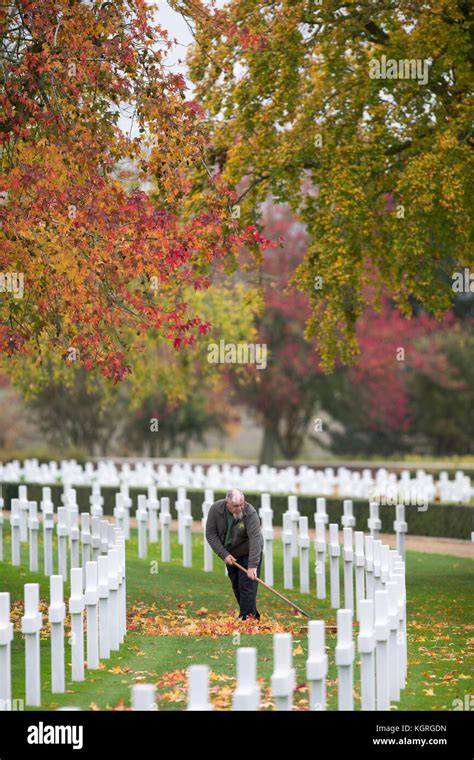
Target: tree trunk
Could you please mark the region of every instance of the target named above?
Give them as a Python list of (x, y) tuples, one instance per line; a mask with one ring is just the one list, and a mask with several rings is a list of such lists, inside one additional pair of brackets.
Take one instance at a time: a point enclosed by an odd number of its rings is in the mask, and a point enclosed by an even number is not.
[(264, 423), (264, 430), (260, 456), (260, 464), (273, 465), (276, 456), (277, 446), (277, 434), (273, 424)]

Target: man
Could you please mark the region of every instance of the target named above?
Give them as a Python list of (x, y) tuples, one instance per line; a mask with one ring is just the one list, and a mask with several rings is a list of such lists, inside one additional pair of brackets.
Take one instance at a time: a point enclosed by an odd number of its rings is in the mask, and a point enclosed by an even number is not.
[[(260, 615), (256, 607), (256, 600), (258, 585), (256, 578), (260, 575), (263, 541), (258, 514), (252, 505), (246, 502), (243, 493), (237, 489), (232, 489), (227, 492), (225, 499), (215, 502), (209, 510), (206, 526), (206, 538), (212, 549), (228, 565), (228, 573), (240, 610), (239, 617), (245, 621), (250, 615), (260, 620)], [(236, 561), (246, 569), (246, 574), (233, 565)]]

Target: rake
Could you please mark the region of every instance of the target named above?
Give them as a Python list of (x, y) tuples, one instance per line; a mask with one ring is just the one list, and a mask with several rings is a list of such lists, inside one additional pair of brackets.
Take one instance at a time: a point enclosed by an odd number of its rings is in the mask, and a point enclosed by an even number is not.
[[(311, 620), (312, 616), (297, 605), (275, 589), (261, 579), (262, 578), (257, 577), (256, 580), (266, 588), (288, 604), (295, 609), (301, 614)], [(245, 568), (235, 561), (232, 563), (240, 570), (247, 574), (247, 570)]]

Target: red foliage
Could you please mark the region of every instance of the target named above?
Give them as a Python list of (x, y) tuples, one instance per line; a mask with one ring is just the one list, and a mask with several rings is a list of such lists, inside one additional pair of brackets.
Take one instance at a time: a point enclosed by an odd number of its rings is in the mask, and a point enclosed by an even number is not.
[[(367, 308), (359, 321), (357, 331), (360, 348), (360, 356), (357, 363), (348, 370), (349, 379), (353, 384), (362, 386), (365, 403), (364, 409), (368, 428), (372, 430), (387, 429), (407, 431), (410, 425), (406, 387), (406, 376), (410, 369), (426, 368), (433, 360), (428, 352), (419, 353), (414, 342), (423, 336), (431, 336), (453, 322), (453, 315), (446, 315), (441, 323), (429, 315), (425, 314), (407, 319), (386, 300), (380, 313)], [(438, 356), (432, 370), (442, 375), (447, 371), (446, 363)], [(404, 350), (404, 358), (397, 358), (397, 351), (402, 356), (401, 350)]]

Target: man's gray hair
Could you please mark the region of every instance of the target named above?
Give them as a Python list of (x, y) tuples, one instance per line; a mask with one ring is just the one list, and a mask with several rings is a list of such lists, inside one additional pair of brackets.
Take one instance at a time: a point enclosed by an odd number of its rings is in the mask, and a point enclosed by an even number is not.
[(241, 501), (241, 499), (244, 499), (244, 494), (238, 489), (233, 488), (235, 489), (230, 489), (226, 492), (226, 496), (225, 498), (226, 502), (233, 503), (237, 503)]

